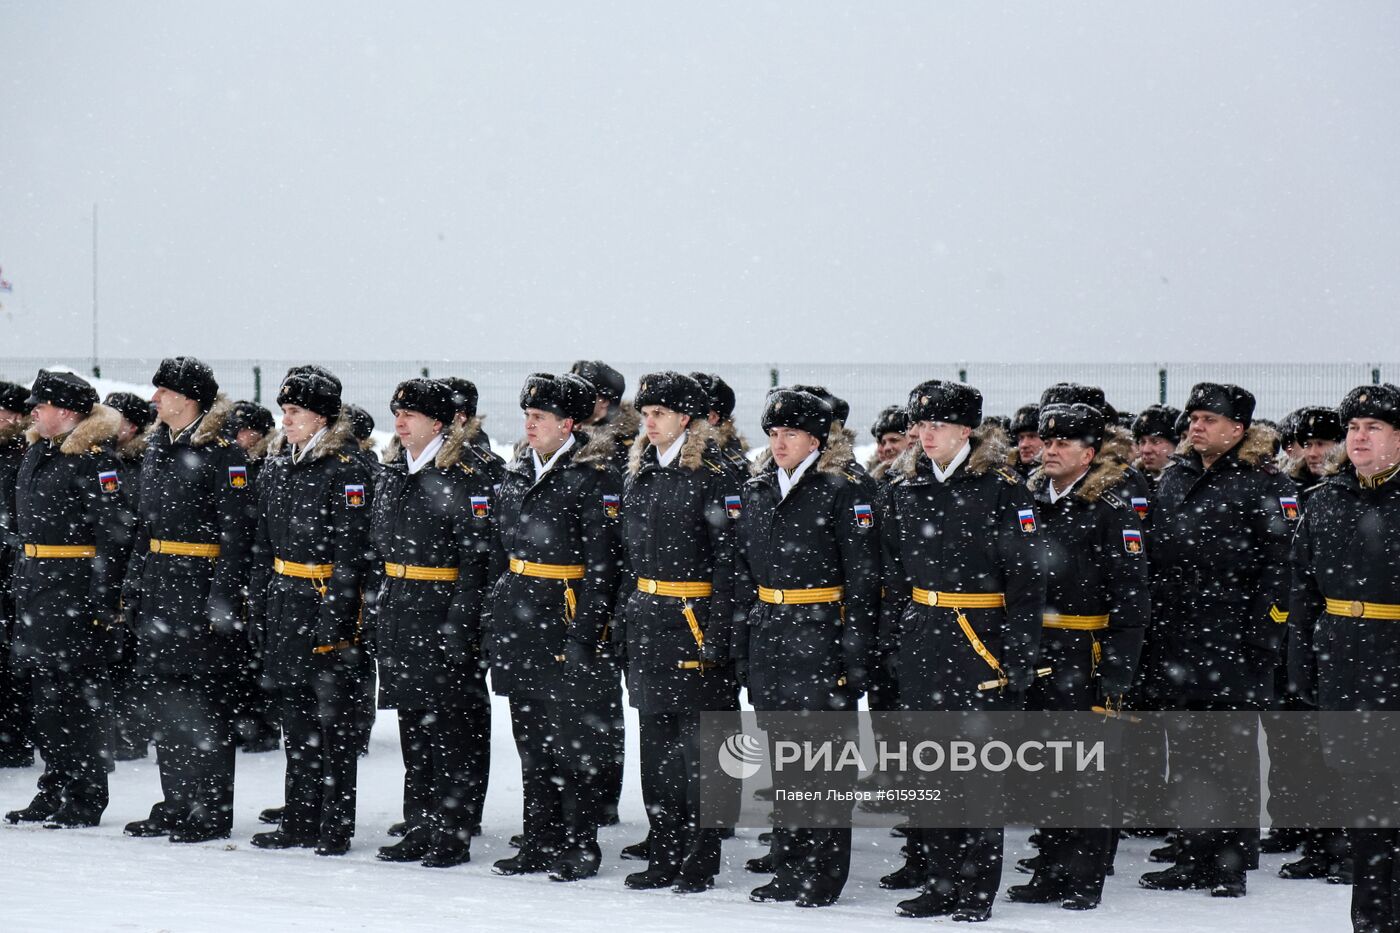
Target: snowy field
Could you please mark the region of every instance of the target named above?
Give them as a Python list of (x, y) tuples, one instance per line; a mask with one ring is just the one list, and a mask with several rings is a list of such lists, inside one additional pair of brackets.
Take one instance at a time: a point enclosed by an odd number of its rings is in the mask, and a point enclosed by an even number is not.
[[(1145, 860), (1150, 840), (1126, 839), (1099, 910), (1075, 915), (1053, 906), (1011, 904), (999, 898), (991, 922), (978, 926), (896, 917), (892, 907), (908, 893), (882, 891), (876, 879), (899, 865), (899, 840), (878, 829), (857, 830), (851, 879), (838, 906), (814, 910), (749, 902), (746, 893), (764, 879), (743, 871), (743, 861), (761, 852), (751, 828), (724, 844), (725, 866), (713, 891), (691, 896), (626, 890), (621, 879), (642, 864), (618, 859), (619, 848), (641, 839), (646, 829), (637, 776), (636, 718), (629, 719), (628, 768), (620, 826), (601, 831), (604, 864), (597, 878), (570, 884), (553, 883), (544, 876), (505, 878), (491, 874), (490, 863), (511, 853), (506, 841), (520, 826), (520, 780), (505, 704), (497, 700), (493, 728), (493, 766), (483, 836), (473, 840), (471, 863), (447, 870), (377, 862), (376, 847), (388, 843), (387, 827), (400, 817), (401, 767), (394, 713), (380, 712), (370, 755), (360, 762), (358, 829), (351, 852), (343, 858), (320, 858), (308, 850), (267, 852), (249, 846), (259, 809), (281, 803), (282, 753), (239, 754), (233, 839), (191, 846), (122, 837), (123, 823), (145, 816), (159, 789), (154, 758), (119, 764), (111, 782), (112, 800), (99, 829), (51, 831), (35, 825), (0, 827), (0, 933), (45, 931), (142, 931), (252, 933), (287, 930), (366, 931), (640, 931), (901, 930), (935, 924), (947, 929), (1104, 933), (1137, 930), (1261, 930), (1270, 933), (1314, 933), (1348, 929), (1349, 888), (1276, 878), (1279, 863), (1294, 856), (1263, 856), (1260, 870), (1249, 874), (1249, 897), (1232, 901), (1213, 900), (1203, 892), (1163, 893), (1138, 889), (1137, 875), (1154, 867)], [(33, 793), (38, 768), (0, 770), (0, 808), (25, 806)], [(1012, 868), (1014, 858), (1028, 855), (1025, 830), (1009, 832), (1005, 886), (1027, 880)]]

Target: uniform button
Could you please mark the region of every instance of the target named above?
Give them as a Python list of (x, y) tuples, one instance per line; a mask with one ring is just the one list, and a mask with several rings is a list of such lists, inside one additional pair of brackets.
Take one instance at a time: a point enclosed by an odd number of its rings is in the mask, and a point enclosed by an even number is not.
[(1359, 601), (1353, 601), (1349, 608), (1351, 616), (1357, 618), (1363, 617), (1365, 610), (1364, 602)]
[(774, 591), (774, 602), (777, 604), (782, 604), (784, 601), (784, 593), (782, 589), (778, 589)]

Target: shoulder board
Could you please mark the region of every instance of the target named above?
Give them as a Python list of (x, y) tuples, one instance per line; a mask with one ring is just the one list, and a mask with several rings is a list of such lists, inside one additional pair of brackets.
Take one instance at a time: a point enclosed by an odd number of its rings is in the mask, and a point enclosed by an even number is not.
[(845, 479), (853, 483), (859, 483), (861, 480), (860, 476), (853, 471), (847, 470), (842, 473)]
[(216, 444), (220, 447), (227, 447), (231, 445), (231, 441), (224, 437), (220, 436), (215, 439)]
[(471, 467), (465, 464), (459, 462), (457, 465), (463, 472), (469, 475), (474, 474), (475, 470)]
[(1017, 473), (1005, 467), (998, 467), (993, 471), (1009, 484), (1016, 485), (1021, 485), (1022, 481)]
[(601, 462), (593, 464), (596, 471), (602, 472), (606, 472), (608, 468), (608, 464)]
[(1126, 509), (1127, 507), (1123, 500), (1110, 491), (1106, 491), (1100, 494), (1100, 499), (1114, 508), (1122, 510)]
[(103, 452), (103, 448), (99, 444), (90, 445), (90, 453), (95, 454), (99, 454)]
[(350, 463), (352, 458), (347, 455), (343, 453), (338, 453), (337, 455), (341, 463)]
[(703, 462), (713, 473), (723, 473), (724, 469), (722, 466), (707, 458), (703, 458)]

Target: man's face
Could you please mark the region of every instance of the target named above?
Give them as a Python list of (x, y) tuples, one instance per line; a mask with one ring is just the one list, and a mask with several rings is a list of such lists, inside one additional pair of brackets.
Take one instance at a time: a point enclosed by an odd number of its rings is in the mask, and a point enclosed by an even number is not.
[(791, 472), (814, 451), (819, 448), (820, 443), (814, 435), (801, 429), (775, 426), (769, 430), (768, 435), (771, 452), (776, 463), (786, 471)]
[(198, 407), (197, 403), (182, 394), (163, 387), (157, 387), (151, 400), (156, 407), (158, 418), (169, 427), (183, 426), (193, 420), (193, 415), (197, 415)]
[(241, 428), (238, 432), (235, 439), (239, 447), (246, 452), (250, 450), (263, 440), (264, 435), (251, 428)]
[(1032, 431), (1023, 431), (1018, 434), (1016, 443), (1020, 464), (1027, 465), (1035, 463), (1039, 458), (1044, 445), (1038, 434)]
[(0, 407), (0, 429), (7, 428), (19, 423), (24, 418), (23, 414)]
[(59, 407), (47, 402), (41, 402), (32, 409), (32, 422), (40, 437), (46, 439), (52, 439), (70, 431), (81, 417), (78, 413)]
[(118, 431), (117, 440), (117, 444), (125, 444), (134, 438), (140, 431), (139, 427), (135, 424), (123, 417)]
[(1386, 422), (1370, 418), (1355, 418), (1348, 423), (1346, 441), (1347, 455), (1359, 474), (1369, 476), (1383, 471), (1400, 462), (1400, 430)]
[(1205, 457), (1217, 457), (1227, 452), (1239, 442), (1244, 432), (1244, 424), (1219, 414), (1203, 410), (1197, 410), (1190, 413), (1189, 439), (1192, 446)]
[(1141, 461), (1144, 469), (1150, 472), (1159, 472), (1165, 468), (1175, 450), (1176, 445), (1169, 439), (1156, 435), (1145, 435), (1136, 442), (1136, 455)]
[(588, 422), (590, 424), (597, 424), (602, 422), (606, 417), (610, 408), (610, 402), (606, 397), (598, 396), (595, 401), (594, 410)]
[(919, 421), (915, 425), (920, 444), (925, 453), (933, 462), (941, 464), (951, 461), (963, 447), (971, 433), (971, 429), (962, 425), (936, 421)]
[(890, 462), (896, 458), (910, 446), (911, 441), (907, 433), (891, 431), (880, 435), (877, 444), (877, 458), (879, 462)]
[(537, 452), (552, 453), (558, 450), (572, 432), (574, 425), (573, 419), (561, 418), (551, 412), (540, 409), (529, 408), (524, 411), (525, 433), (527, 444)]
[(1337, 445), (1334, 441), (1313, 438), (1301, 444), (1301, 455), (1305, 462), (1309, 471), (1315, 476), (1319, 477), (1323, 475), (1328, 458)]
[(289, 404), (282, 407), (283, 415), (282, 421), (284, 434), (288, 442), (297, 446), (305, 445), (321, 428), (326, 426), (326, 418), (296, 404)]
[(443, 423), (420, 412), (402, 408), (395, 416), (395, 432), (404, 448), (415, 451), (421, 450), (443, 430)]
[(1282, 445), (1282, 449), (1288, 460), (1297, 460), (1302, 458), (1304, 454), (1304, 447), (1295, 441), (1291, 441)]
[(1089, 467), (1095, 455), (1095, 449), (1082, 441), (1059, 438), (1053, 438), (1043, 444), (1041, 469), (1060, 488), (1082, 475)]
[(649, 442), (660, 450), (666, 450), (679, 438), (689, 424), (690, 417), (660, 405), (646, 405), (642, 410), (645, 432)]

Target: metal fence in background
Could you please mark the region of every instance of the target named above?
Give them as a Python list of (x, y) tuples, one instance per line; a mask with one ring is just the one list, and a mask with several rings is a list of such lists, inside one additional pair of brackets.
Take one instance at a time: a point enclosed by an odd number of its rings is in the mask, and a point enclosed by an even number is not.
[[(1400, 363), (1310, 364), (1250, 363), (1133, 363), (725, 364), (712, 361), (668, 364), (614, 363), (633, 387), (643, 374), (657, 368), (718, 371), (736, 391), (738, 426), (752, 440), (758, 437), (763, 396), (773, 384), (822, 384), (852, 405), (851, 424), (861, 436), (883, 406), (904, 403), (911, 388), (927, 378), (965, 380), (983, 391), (986, 414), (1010, 414), (1018, 406), (1037, 399), (1045, 386), (1065, 380), (1101, 385), (1112, 405), (1131, 412), (1161, 401), (1180, 406), (1194, 383), (1204, 380), (1240, 383), (1258, 398), (1258, 417), (1275, 419), (1304, 404), (1334, 405), (1355, 385), (1400, 379)], [(319, 361), (343, 379), (345, 401), (360, 404), (373, 414), (380, 427), (389, 428), (388, 400), (399, 381), (426, 373), (433, 377), (455, 375), (471, 379), (480, 391), (479, 408), (493, 437), (506, 442), (519, 435), (518, 390), (531, 371), (567, 371), (569, 362), (528, 363), (427, 360), (397, 361)], [(277, 387), (292, 361), (263, 359), (210, 359), (223, 390), (232, 398), (254, 399), (274, 410)], [(28, 383), (41, 366), (62, 365), (84, 373), (92, 372), (89, 358), (0, 358), (0, 378)], [(159, 359), (103, 359), (100, 377), (147, 386)]]

